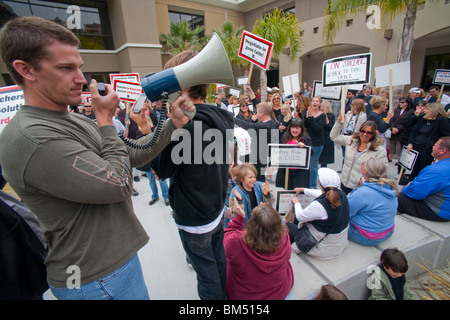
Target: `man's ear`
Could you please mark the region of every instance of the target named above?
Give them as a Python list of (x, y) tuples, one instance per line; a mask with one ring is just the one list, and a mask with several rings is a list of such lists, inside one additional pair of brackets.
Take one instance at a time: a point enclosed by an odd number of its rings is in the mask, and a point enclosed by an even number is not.
[(13, 66), (16, 71), (17, 72), (25, 79), (29, 80), (30, 81), (35, 81), (34, 68), (28, 63), (22, 60), (17, 60), (13, 61)]

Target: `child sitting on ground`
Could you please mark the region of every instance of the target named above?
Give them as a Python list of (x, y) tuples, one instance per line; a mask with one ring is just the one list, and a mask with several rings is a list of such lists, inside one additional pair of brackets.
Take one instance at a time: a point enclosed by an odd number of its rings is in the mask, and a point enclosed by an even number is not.
[(408, 271), (408, 263), (403, 253), (396, 248), (387, 248), (382, 253), (380, 258), (381, 264), (373, 269), (372, 273), (367, 282), (369, 288), (371, 292), (369, 300), (413, 300), (413, 296), (406, 281), (405, 273)]

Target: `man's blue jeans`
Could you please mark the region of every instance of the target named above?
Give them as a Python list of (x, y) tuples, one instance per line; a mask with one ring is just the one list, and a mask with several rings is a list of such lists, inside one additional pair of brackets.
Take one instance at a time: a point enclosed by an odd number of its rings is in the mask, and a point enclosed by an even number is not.
[(197, 274), (197, 283), (199, 297), (203, 300), (225, 300), (226, 262), (223, 241), (224, 235), (223, 222), (220, 222), (216, 228), (210, 232), (203, 234), (197, 234), (189, 233), (179, 228), (180, 238), (186, 253), (193, 267)]
[(310, 188), (317, 188), (318, 173), (319, 165), (319, 158), (321, 154), (323, 149), (323, 145), (319, 146), (312, 147), (312, 152), (310, 160)]
[(133, 258), (110, 274), (102, 278), (87, 284), (81, 285), (79, 289), (59, 288), (50, 287), (53, 294), (58, 300), (149, 300), (149, 296), (142, 272), (140, 262), (136, 253)]
[[(145, 172), (146, 175), (149, 181), (149, 183), (152, 193), (152, 199), (155, 200), (155, 199), (159, 199), (158, 188), (157, 189), (156, 179), (153, 173), (151, 172)], [(159, 183), (161, 188), (162, 196), (164, 200), (168, 200), (168, 185), (166, 181), (167, 180), (159, 180)]]

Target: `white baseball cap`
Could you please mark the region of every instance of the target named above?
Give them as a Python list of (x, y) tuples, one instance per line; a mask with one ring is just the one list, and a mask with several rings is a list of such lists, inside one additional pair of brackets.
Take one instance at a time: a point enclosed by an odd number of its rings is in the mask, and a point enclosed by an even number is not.
[(421, 93), (421, 91), (418, 87), (414, 87), (410, 89), (409, 92), (410, 93)]

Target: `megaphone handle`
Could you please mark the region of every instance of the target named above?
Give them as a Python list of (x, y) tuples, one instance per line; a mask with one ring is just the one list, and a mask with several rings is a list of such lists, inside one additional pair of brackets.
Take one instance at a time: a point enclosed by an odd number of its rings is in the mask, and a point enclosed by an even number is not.
[[(172, 105), (172, 102), (176, 100), (179, 96), (180, 95), (180, 91), (178, 91), (168, 95), (166, 98), (166, 100), (162, 99), (167, 103), (168, 100)], [(195, 115), (196, 111), (192, 111), (190, 112), (182, 109), (183, 112), (188, 118), (192, 120)]]

